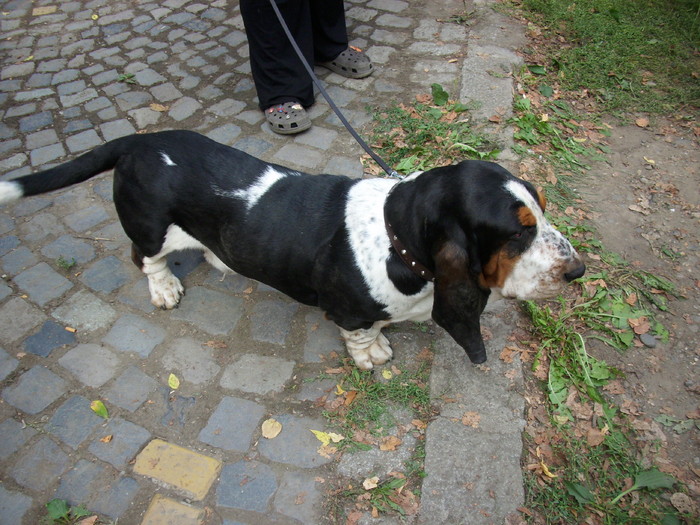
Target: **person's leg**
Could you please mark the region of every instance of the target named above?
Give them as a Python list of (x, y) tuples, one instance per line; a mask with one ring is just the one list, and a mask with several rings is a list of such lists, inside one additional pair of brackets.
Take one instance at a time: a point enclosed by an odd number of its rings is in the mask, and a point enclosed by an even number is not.
[[(298, 102), (307, 107), (313, 104), (314, 99), (312, 82), (287, 38), (279, 21), (268, 0), (240, 0), (240, 7), (249, 43), (251, 68), (259, 100), (260, 109), (266, 110), (272, 106), (292, 101)], [(308, 0), (276, 0), (277, 5), (298, 45), (309, 62), (313, 61), (313, 33)]]
[(360, 49), (348, 46), (348, 39), (343, 0), (310, 0), (311, 16), (313, 27), (313, 38), (315, 62), (343, 76), (351, 78), (363, 78), (373, 73), (373, 66), (370, 60)]
[(348, 48), (348, 40), (343, 0), (310, 0), (311, 19), (313, 30), (313, 49), (315, 62), (319, 63), (330, 61)]

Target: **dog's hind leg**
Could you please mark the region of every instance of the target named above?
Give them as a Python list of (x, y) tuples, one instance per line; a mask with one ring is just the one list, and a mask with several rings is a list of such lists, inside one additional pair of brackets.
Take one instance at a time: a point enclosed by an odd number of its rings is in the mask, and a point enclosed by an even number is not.
[(176, 225), (171, 225), (168, 229), (159, 252), (152, 257), (144, 256), (138, 246), (134, 243), (132, 247), (132, 260), (147, 275), (151, 299), (151, 303), (158, 308), (171, 309), (176, 307), (184, 294), (184, 287), (180, 281), (172, 272), (168, 266), (166, 257), (169, 253), (186, 249), (198, 249), (202, 250), (206, 249), (201, 243), (186, 233)]
[(359, 329), (350, 331), (340, 328), (340, 332), (345, 342), (347, 350), (359, 368), (366, 370), (372, 369), (374, 365), (380, 365), (385, 363), (392, 357), (393, 352), (389, 343), (385, 336), (381, 332), (381, 328), (390, 323), (379, 321), (373, 324), (371, 328), (367, 329)]

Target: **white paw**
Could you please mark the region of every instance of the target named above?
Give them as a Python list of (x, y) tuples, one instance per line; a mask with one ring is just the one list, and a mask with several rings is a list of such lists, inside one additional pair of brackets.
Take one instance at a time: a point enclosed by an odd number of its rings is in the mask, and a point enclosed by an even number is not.
[(155, 306), (162, 309), (173, 309), (178, 305), (184, 293), (184, 288), (179, 279), (171, 273), (160, 278), (150, 275), (148, 276), (150, 295), (151, 293), (151, 303)]
[(369, 356), (373, 365), (382, 365), (392, 358), (393, 354), (390, 344), (386, 337), (381, 332), (377, 338), (368, 349)]

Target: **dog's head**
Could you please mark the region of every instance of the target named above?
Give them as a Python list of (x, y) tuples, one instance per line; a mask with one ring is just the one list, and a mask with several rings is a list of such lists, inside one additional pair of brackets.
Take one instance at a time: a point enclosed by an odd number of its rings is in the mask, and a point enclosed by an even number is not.
[(408, 187), (413, 183), (414, 207), (419, 206), (416, 215), (422, 218), (422, 224), (413, 224), (420, 229), (423, 246), (431, 252), (425, 254), (434, 268), (435, 290), (432, 318), (447, 330), (465, 349), (473, 362), (483, 362), (486, 358), (480, 334), (479, 319), (491, 291), (519, 300), (538, 299), (556, 295), (569, 282), (583, 275), (585, 266), (569, 241), (548, 222), (544, 215), (545, 199), (531, 184), (515, 177), (497, 164), (478, 161), (466, 161), (456, 165), (431, 170), (399, 184), (396, 191), (404, 184)]

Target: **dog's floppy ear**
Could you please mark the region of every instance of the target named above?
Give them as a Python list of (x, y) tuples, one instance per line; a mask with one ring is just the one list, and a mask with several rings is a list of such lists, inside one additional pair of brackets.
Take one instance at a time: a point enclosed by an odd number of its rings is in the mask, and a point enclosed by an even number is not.
[(481, 268), (476, 252), (475, 243), (468, 242), (463, 232), (462, 235), (443, 241), (437, 248), (434, 255), (435, 271), (435, 287), (432, 317), (438, 325), (442, 326), (465, 350), (470, 360), (476, 364), (486, 362), (486, 353), (480, 330), (480, 316), (485, 306), (490, 292), (478, 286), (478, 278)]

